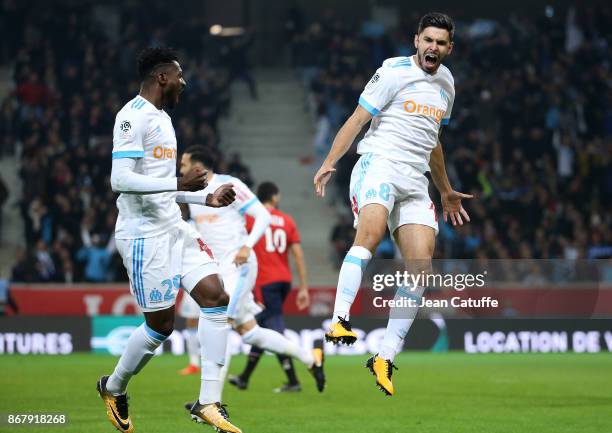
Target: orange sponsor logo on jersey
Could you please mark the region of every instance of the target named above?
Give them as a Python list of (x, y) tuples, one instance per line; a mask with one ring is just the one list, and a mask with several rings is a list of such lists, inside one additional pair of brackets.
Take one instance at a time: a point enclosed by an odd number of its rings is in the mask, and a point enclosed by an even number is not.
[(159, 159), (176, 159), (177, 155), (177, 153), (176, 149), (168, 148), (166, 148), (162, 146), (155, 146), (153, 150), (153, 154), (154, 158)]
[(198, 224), (209, 223), (213, 223), (219, 220), (220, 219), (219, 215), (199, 215), (195, 217), (195, 222)]
[(414, 101), (411, 100), (404, 102), (403, 107), (405, 111), (411, 114), (416, 114), (428, 116), (433, 117), (436, 123), (440, 123), (442, 118), (444, 114), (444, 110), (438, 108), (434, 106), (419, 104)]

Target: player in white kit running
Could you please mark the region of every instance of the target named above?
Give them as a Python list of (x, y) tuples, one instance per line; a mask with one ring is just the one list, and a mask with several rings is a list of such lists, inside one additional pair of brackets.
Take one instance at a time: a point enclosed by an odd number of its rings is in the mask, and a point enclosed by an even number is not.
[(147, 48), (140, 54), (138, 64), (142, 82), (139, 95), (127, 103), (117, 114), (114, 126), (111, 183), (113, 191), (120, 193), (117, 203), (119, 213), (115, 230), (116, 245), (130, 278), (130, 289), (145, 317), (145, 322), (132, 333), (112, 375), (101, 377), (96, 387), (105, 404), (109, 420), (120, 431), (130, 433), (135, 429), (129, 416), (126, 391), (129, 380), (141, 370), (152, 357), (156, 349), (173, 332), (176, 294), (181, 287), (197, 301), (199, 312), (199, 334), (202, 362), (205, 367), (198, 400), (191, 409), (192, 419), (210, 425), (221, 432), (242, 433), (229, 419), (221, 403), (221, 369), (224, 363), (226, 342), (229, 329), (226, 312), (229, 298), (218, 275), (218, 266), (198, 232), (182, 220), (177, 202), (194, 202), (213, 207), (228, 206), (235, 200), (235, 193), (231, 185), (222, 185), (209, 195), (206, 189), (206, 173), (198, 169), (191, 170), (182, 177), (176, 178), (177, 143), (171, 120), (164, 109), (175, 107), (186, 84), (175, 52), (166, 48)]
[[(258, 327), (254, 316), (263, 310), (254, 300), (253, 290), (257, 274), (257, 262), (253, 247), (264, 233), (271, 220), (270, 214), (259, 200), (242, 181), (234, 177), (212, 172), (213, 162), (202, 146), (193, 146), (185, 150), (181, 160), (181, 172), (186, 173), (196, 167), (208, 172), (208, 186), (204, 192), (211, 191), (223, 184), (232, 184), (236, 192), (236, 201), (227, 207), (217, 209), (189, 204), (191, 217), (204, 240), (220, 263), (220, 273), (223, 279), (226, 291), (230, 294), (230, 302), (228, 308), (228, 317), (231, 325), (241, 336), (244, 343), (257, 346), (272, 352), (297, 358), (309, 368), (315, 379), (318, 390), (323, 391), (325, 381), (323, 370), (323, 353), (321, 347), (316, 347), (312, 352), (300, 347), (280, 333), (271, 329)], [(188, 318), (194, 313), (193, 304), (186, 296), (180, 308), (180, 314)], [(245, 213), (255, 218), (251, 232), (247, 233), (245, 225)], [(223, 379), (227, 371), (230, 359), (228, 352), (223, 370)]]
[[(354, 243), (344, 260), (339, 275), (331, 329), (326, 334), (326, 339), (335, 343), (353, 344), (357, 337), (349, 324), (349, 311), (359, 288), (364, 270), (385, 233), (386, 225), (393, 235), (410, 272), (417, 274), (430, 271), (438, 226), (435, 208), (428, 194), (428, 181), (424, 174), (428, 170), (441, 196), (444, 219), (450, 216), (453, 226), (470, 220), (460, 201), (473, 196), (454, 191), (451, 187), (445, 169), (442, 147), (439, 138), (442, 126), (449, 122), (455, 96), (454, 81), (450, 72), (441, 62), (452, 52), (454, 27), (452, 19), (445, 14), (429, 13), (421, 18), (414, 41), (417, 52), (412, 56), (386, 59), (362, 92), (356, 109), (337, 134), (329, 154), (314, 178), (316, 193), (323, 197), (326, 185), (335, 169), (334, 165), (347, 151), (363, 126), (371, 120), (369, 130), (358, 145), (358, 153), (362, 155), (353, 170), (350, 182), (350, 200), (357, 230)], [(368, 360), (366, 365), (376, 377), (377, 385), (388, 395), (393, 395), (394, 389), (391, 380), (394, 356), (402, 349), (404, 340), (416, 314), (417, 308), (405, 309), (399, 313), (392, 310), (385, 335), (378, 354)], [(420, 299), (424, 287), (399, 287), (396, 296)]]

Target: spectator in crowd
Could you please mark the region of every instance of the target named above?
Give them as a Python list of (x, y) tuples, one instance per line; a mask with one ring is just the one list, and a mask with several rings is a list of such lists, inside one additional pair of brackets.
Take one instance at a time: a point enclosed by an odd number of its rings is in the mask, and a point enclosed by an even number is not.
[(5, 182), (4, 183), (4, 179), (0, 176), (0, 245), (2, 241), (3, 218), (3, 214), (4, 206), (8, 200), (9, 192)]
[(314, 166), (320, 166), (329, 151), (332, 137), (330, 136), (331, 124), (328, 116), (327, 115), (327, 109), (324, 103), (320, 102), (318, 105), (316, 110), (315, 131), (313, 141), (315, 157)]
[(254, 41), (254, 36), (252, 32), (247, 30), (244, 34), (238, 36), (232, 39), (230, 43), (223, 51), (224, 59), (227, 65), (229, 72), (229, 81), (233, 82), (238, 79), (244, 81), (248, 86), (251, 98), (255, 101), (258, 97), (256, 84), (252, 73), (249, 58), (249, 53)]
[(251, 177), (249, 168), (242, 162), (241, 157), (239, 153), (233, 153), (229, 162), (224, 172), (229, 174), (241, 180), (250, 188), (252, 187), (254, 182)]
[(103, 282), (108, 281), (109, 275), (109, 269), (112, 257), (116, 250), (112, 234), (106, 246), (102, 246), (102, 237), (98, 234), (90, 234), (87, 227), (82, 227), (81, 235), (83, 247), (78, 251), (76, 256), (77, 260), (86, 263), (84, 276), (86, 281), (91, 282)]
[(346, 254), (352, 245), (355, 234), (355, 230), (353, 226), (352, 216), (346, 212), (340, 214), (337, 222), (332, 229), (330, 239), (330, 241), (333, 247), (333, 258), (335, 266), (339, 269)]

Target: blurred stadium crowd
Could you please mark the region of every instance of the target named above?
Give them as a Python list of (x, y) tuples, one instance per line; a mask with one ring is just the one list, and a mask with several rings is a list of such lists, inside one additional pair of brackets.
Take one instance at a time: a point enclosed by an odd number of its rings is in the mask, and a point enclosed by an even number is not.
[[(451, 258), (570, 258), (611, 256), (612, 136), (611, 7), (582, 7), (579, 12), (536, 16), (509, 16), (505, 21), (457, 21), (456, 50), (446, 63), (454, 74), (457, 93), (452, 119), (442, 136), (449, 175), (455, 189), (478, 195), (468, 206), (473, 222), (457, 229), (441, 222), (436, 255)], [(127, 279), (111, 238), (116, 217), (115, 197), (109, 183), (114, 113), (139, 90), (134, 61), (141, 46), (164, 44), (180, 47), (188, 88), (173, 115), (180, 150), (195, 143), (207, 146), (217, 159), (219, 172), (229, 173), (251, 183), (249, 171), (238, 155), (224, 156), (220, 150), (219, 119), (231, 110), (230, 85), (238, 77), (248, 82), (253, 99), (258, 95), (248, 71), (248, 38), (223, 40), (211, 37), (203, 19), (194, 14), (177, 21), (167, 20), (163, 2), (152, 2), (145, 15), (126, 3), (120, 22), (100, 24), (85, 7), (25, 9), (18, 2), (4, 1), (0, 10), (2, 30), (13, 37), (0, 41), (0, 62), (14, 62), (15, 91), (0, 104), (0, 155), (14, 153), (20, 158), (23, 193), (21, 208), (28, 248), (20, 252), (13, 274), (13, 281), (114, 281)], [(412, 38), (419, 13), (405, 17), (396, 32), (388, 33), (376, 23), (365, 23), (360, 30), (330, 13), (309, 24), (298, 10), (291, 9), (287, 23), (292, 63), (307, 86), (307, 104), (315, 119), (315, 152), (319, 163), (325, 155), (337, 130), (354, 108), (363, 86), (386, 57), (413, 54)], [(338, 222), (331, 234), (333, 256), (341, 260), (352, 241), (353, 232), (348, 197), (349, 175), (358, 156), (354, 149), (339, 163), (333, 202), (338, 208)], [(391, 257), (395, 254), (389, 238), (380, 247), (378, 256)]]
[(226, 159), (219, 149), (218, 119), (227, 113), (231, 104), (229, 88), (235, 69), (244, 66), (244, 48), (239, 44), (222, 42), (210, 37), (202, 18), (192, 17), (180, 22), (181, 30), (170, 24), (162, 2), (151, 3), (144, 14), (128, 5), (122, 8), (123, 18), (116, 26), (96, 21), (88, 6), (28, 8), (20, 3), (7, 1), (0, 12), (3, 31), (12, 36), (0, 43), (1, 63), (15, 62), (14, 75), (15, 91), (2, 101), (0, 120), (1, 154), (16, 153), (20, 159), (23, 188), (20, 208), (25, 228), (26, 250), (20, 251), (12, 274), (13, 281), (113, 281), (127, 279), (112, 237), (117, 213), (114, 194), (109, 184), (114, 115), (139, 89), (136, 62), (138, 52), (142, 47), (159, 44), (181, 47), (183, 67), (189, 88), (172, 114), (180, 150), (194, 144), (204, 145), (214, 154), (220, 171), (230, 173), (251, 184), (249, 172), (236, 154)]
[[(455, 229), (441, 221), (436, 256), (443, 258), (591, 258), (612, 256), (612, 91), (612, 32), (612, 10), (609, 5), (585, 6), (559, 14), (550, 8), (541, 16), (510, 15), (505, 21), (480, 20), (456, 23), (455, 52), (445, 61), (454, 75), (457, 94), (450, 124), (443, 132), (442, 139), (451, 183), (456, 190), (475, 194), (478, 198), (467, 203), (473, 222)], [(420, 13), (406, 18), (396, 33), (388, 34), (374, 23), (363, 23), (361, 31), (330, 14), (305, 26), (299, 14), (292, 19), (292, 59), (310, 93), (308, 104), (316, 120), (315, 151), (320, 162), (326, 155), (336, 131), (353, 111), (365, 83), (387, 57), (413, 55), (413, 37)], [(330, 202), (341, 203), (338, 222), (330, 235), (339, 264), (354, 239), (348, 198), (350, 174), (357, 157), (354, 147), (351, 154), (340, 161), (336, 178), (336, 194)], [(378, 250), (379, 257), (391, 257), (395, 254), (388, 238)]]

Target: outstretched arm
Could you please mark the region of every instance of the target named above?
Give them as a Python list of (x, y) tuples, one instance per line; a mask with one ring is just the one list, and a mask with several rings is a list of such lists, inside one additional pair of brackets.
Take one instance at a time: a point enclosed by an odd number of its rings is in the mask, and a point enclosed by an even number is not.
[(469, 216), (461, 204), (461, 200), (473, 198), (473, 195), (461, 193), (453, 190), (451, 186), (446, 172), (442, 145), (438, 137), (437, 145), (431, 152), (429, 165), (432, 178), (436, 187), (440, 193), (442, 204), (444, 221), (446, 222), (449, 216), (453, 225), (463, 225), (462, 215), (468, 223), (470, 220)]
[(331, 148), (329, 154), (316, 174), (314, 178), (315, 191), (318, 196), (325, 197), (325, 187), (332, 175), (336, 170), (334, 166), (348, 150), (364, 125), (371, 120), (372, 115), (359, 104), (356, 109), (339, 130), (334, 140)]

